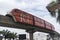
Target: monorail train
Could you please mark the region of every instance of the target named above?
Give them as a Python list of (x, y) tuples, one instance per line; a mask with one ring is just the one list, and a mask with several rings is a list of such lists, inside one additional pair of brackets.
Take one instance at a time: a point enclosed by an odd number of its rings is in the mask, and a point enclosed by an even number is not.
[(15, 22), (20, 22), (21, 23), (33, 25), (41, 28), (45, 28), (49, 30), (55, 31), (55, 29), (53, 25), (47, 22), (42, 19), (32, 15), (28, 13), (18, 9), (14, 9), (9, 13), (11, 14), (6, 14), (12, 16), (12, 18), (13, 18)]

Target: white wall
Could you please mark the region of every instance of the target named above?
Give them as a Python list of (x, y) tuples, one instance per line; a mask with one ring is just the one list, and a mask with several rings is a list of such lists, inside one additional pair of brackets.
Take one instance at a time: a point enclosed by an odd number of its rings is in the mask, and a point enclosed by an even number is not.
[(34, 34), (34, 40), (46, 40), (47, 38), (47, 36), (48, 34), (40, 32), (38, 32)]

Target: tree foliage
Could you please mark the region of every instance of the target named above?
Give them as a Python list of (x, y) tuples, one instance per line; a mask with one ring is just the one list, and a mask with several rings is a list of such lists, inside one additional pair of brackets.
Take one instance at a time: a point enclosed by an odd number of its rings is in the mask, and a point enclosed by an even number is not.
[[(57, 7), (58, 6), (58, 3), (57, 2), (54, 2), (54, 1), (47, 5), (47, 7), (46, 7), (50, 13), (50, 14), (52, 17), (56, 17), (57, 22), (59, 22), (60, 23), (60, 9)], [(56, 12), (56, 8), (58, 11)], [(53, 6), (55, 7), (53, 8)], [(54, 9), (55, 8), (55, 9)]]
[(0, 34), (4, 34), (3, 35), (5, 39), (9, 38), (9, 39), (13, 38), (13, 39), (17, 37), (17, 33), (11, 32), (7, 30), (2, 30), (4, 31), (0, 31)]

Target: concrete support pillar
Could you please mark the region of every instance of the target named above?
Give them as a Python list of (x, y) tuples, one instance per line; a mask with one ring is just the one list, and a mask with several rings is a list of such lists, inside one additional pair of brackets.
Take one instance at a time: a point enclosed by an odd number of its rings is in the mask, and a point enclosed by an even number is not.
[(57, 40), (60, 40), (59, 38), (59, 34)]
[(54, 40), (54, 36), (52, 34), (51, 36), (52, 40)]
[(50, 35), (47, 35), (47, 40), (50, 40)]
[(31, 31), (29, 34), (30, 38), (30, 40), (33, 40), (33, 33)]
[(60, 40), (60, 36), (59, 35), (59, 40)]
[(50, 34), (50, 36), (52, 39), (53, 40), (54, 40), (54, 34)]
[(29, 29), (25, 31), (29, 33), (30, 40), (33, 40), (33, 35), (35, 31), (36, 30), (30, 29)]
[(58, 39), (59, 40), (59, 36)]

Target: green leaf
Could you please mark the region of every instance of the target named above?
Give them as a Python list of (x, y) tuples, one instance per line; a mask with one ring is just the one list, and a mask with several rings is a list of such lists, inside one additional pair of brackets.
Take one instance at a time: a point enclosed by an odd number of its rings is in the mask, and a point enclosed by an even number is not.
[(56, 12), (54, 11), (52, 12), (50, 12), (50, 14), (52, 17), (56, 17)]

